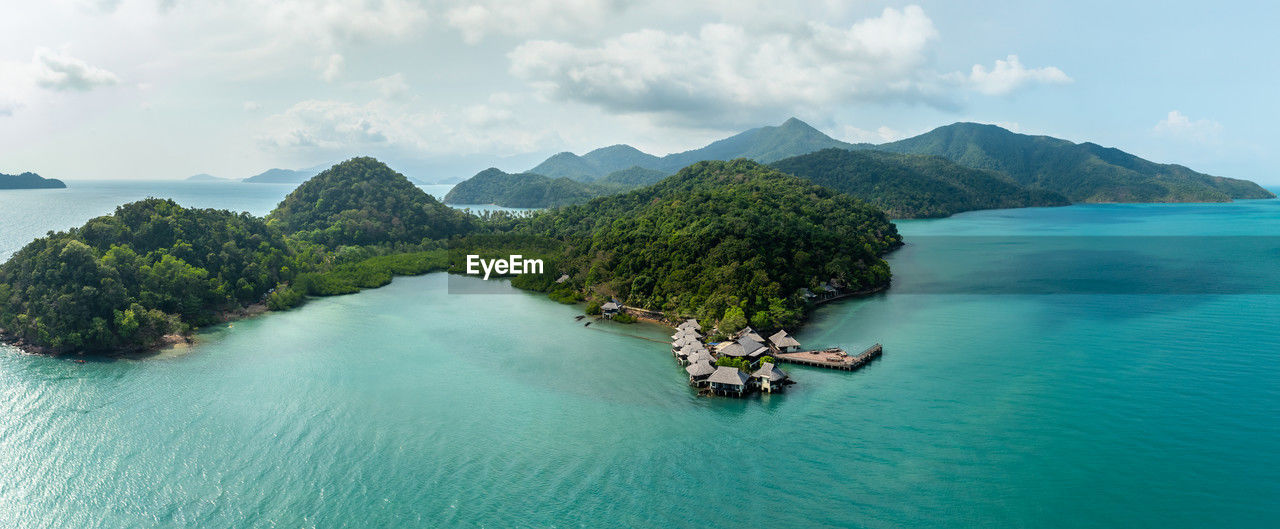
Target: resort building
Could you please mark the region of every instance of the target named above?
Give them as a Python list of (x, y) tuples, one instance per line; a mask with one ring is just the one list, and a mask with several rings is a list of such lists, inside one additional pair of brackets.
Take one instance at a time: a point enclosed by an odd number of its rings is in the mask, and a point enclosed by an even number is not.
[(709, 352), (704, 349), (693, 352), (686, 359), (689, 364), (705, 362), (709, 364), (714, 363), (715, 359)]
[(741, 358), (747, 357), (747, 355), (742, 346), (737, 342), (728, 342), (717, 349), (717, 354), (722, 357)]
[(706, 387), (708, 384), (708, 379), (717, 369), (710, 362), (700, 361), (691, 364), (685, 369), (689, 376), (689, 383), (695, 387)]
[(682, 337), (672, 342), (672, 352), (674, 353), (686, 346), (702, 347), (702, 343), (697, 339), (690, 337)]
[(769, 348), (749, 336), (744, 336), (738, 339), (737, 343), (742, 349), (743, 355), (754, 360), (769, 353)]
[(620, 312), (621, 308), (620, 304), (612, 300), (605, 303), (601, 306), (602, 315), (607, 318), (611, 318)]
[(741, 396), (745, 393), (748, 387), (749, 377), (736, 368), (724, 366), (719, 366), (715, 370), (708, 378), (707, 380), (713, 393), (720, 395)]
[(703, 336), (696, 331), (689, 329), (684, 330), (679, 330), (674, 334), (670, 337), (674, 340), (676, 340), (686, 336), (691, 337), (695, 339), (701, 339)]
[(766, 341), (753, 329), (749, 326), (744, 328), (735, 334), (735, 338), (748, 338), (757, 343)]
[(701, 344), (685, 344), (675, 352), (675, 355), (681, 364), (682, 365), (687, 365), (697, 360), (691, 360), (691, 357), (699, 353), (703, 353), (708, 359), (710, 356)]
[(769, 337), (769, 341), (778, 352), (794, 352), (800, 350), (801, 344), (792, 337), (787, 334), (785, 330), (781, 330)]
[(677, 330), (684, 330), (686, 329), (696, 331), (701, 331), (702, 329), (696, 319), (688, 319), (677, 326)]
[(769, 362), (764, 362), (751, 376), (753, 383), (762, 391), (770, 393), (782, 390), (789, 378), (786, 372)]

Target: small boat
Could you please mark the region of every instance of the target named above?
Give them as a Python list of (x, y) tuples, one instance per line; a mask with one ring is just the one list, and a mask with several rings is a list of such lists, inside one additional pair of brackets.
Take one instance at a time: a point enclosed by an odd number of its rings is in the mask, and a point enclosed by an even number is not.
[(593, 322), (589, 321), (584, 324), (584, 327), (588, 326)]
[(575, 317), (576, 322), (577, 321), (580, 321), (585, 318), (585, 315), (579, 315)]

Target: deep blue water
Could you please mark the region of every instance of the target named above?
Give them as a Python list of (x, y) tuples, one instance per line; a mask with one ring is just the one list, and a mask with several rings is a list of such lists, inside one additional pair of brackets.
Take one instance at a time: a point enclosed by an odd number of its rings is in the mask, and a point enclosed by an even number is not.
[[(1159, 294), (1101, 294), (1091, 287), (1100, 254), (1077, 250), (1091, 239), (1187, 241), (1210, 235), (1263, 244), (1280, 231), (1280, 200), (1204, 205), (1100, 205), (976, 212), (939, 220), (899, 222), (910, 245), (890, 256), (896, 286), (883, 295), (824, 306), (797, 336), (807, 346), (885, 344), (885, 357), (855, 374), (794, 367), (790, 393), (740, 400), (699, 398), (687, 388), (665, 345), (635, 337), (661, 338), (670, 332), (650, 325), (581, 327), (577, 309), (528, 294), (449, 294), (442, 274), (396, 279), (389, 287), (326, 300), (205, 332), (197, 346), (144, 361), (78, 362), (0, 353), (0, 525), (12, 527), (418, 527), (780, 526), (785, 527), (1276, 527), (1280, 515), (1280, 296), (1243, 290), (1227, 294), (1189, 293), (1178, 282)], [(1253, 277), (1280, 258), (1245, 246), (1233, 260), (1174, 244), (1159, 251), (1134, 243), (1140, 249), (1111, 259), (1133, 277), (1178, 278), (1165, 272), (1199, 262), (1207, 275)], [(0, 207), (0, 254), (47, 229), (63, 229), (110, 210), (115, 195), (107, 188), (87, 199), (63, 197), (30, 210)], [(288, 189), (250, 188), (240, 197), (173, 184), (186, 202), (265, 213)], [(994, 273), (1012, 283), (1044, 285), (1048, 269), (1067, 293), (974, 292), (963, 285)], [(0, 206), (33, 203), (36, 197), (0, 192)]]

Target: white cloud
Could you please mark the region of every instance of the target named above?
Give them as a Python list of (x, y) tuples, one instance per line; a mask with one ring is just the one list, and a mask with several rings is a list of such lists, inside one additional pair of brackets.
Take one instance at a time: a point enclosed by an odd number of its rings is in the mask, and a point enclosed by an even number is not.
[(261, 110), (261, 105), (254, 101), (245, 101), (243, 104), (244, 111), (249, 112), (256, 112)]
[(248, 14), (260, 25), (303, 43), (330, 47), (344, 43), (404, 37), (422, 28), (428, 19), (427, 12), (420, 2), (412, 0), (242, 0), (231, 4), (245, 4), (231, 8), (249, 9)]
[(841, 29), (819, 22), (764, 32), (726, 24), (706, 24), (695, 34), (644, 30), (613, 37), (592, 48), (554, 41), (530, 41), (510, 52), (511, 73), (527, 80), (553, 98), (591, 103), (616, 112), (665, 113), (704, 118), (712, 116), (722, 119), (738, 113), (744, 118), (759, 110), (793, 111), (798, 108), (867, 100), (930, 100), (938, 97), (936, 78), (921, 71), (928, 58), (928, 44), (939, 36), (933, 24), (920, 7), (910, 6), (900, 10), (887, 7), (881, 14)]
[(541, 149), (556, 138), (555, 134), (532, 123), (520, 123), (511, 107), (516, 101), (495, 96), (486, 104), (446, 110), (421, 109), (408, 102), (377, 98), (362, 104), (330, 100), (310, 100), (299, 102), (283, 113), (269, 117), (264, 123), (266, 132), (258, 137), (260, 144), (270, 151), (301, 150), (342, 152), (363, 149), (400, 152), (413, 156), (477, 153), (520, 153)]
[(19, 106), (16, 102), (0, 101), (0, 117), (8, 117), (13, 115), (16, 111)]
[(1204, 144), (1213, 144), (1220, 141), (1224, 130), (1223, 126), (1216, 121), (1205, 119), (1193, 120), (1176, 109), (1168, 113), (1165, 119), (1160, 121), (1154, 126), (1153, 130), (1157, 135), (1178, 140)]
[(321, 78), (325, 81), (330, 83), (335, 81), (340, 77), (343, 72), (345, 64), (345, 58), (340, 54), (334, 53), (325, 58), (317, 58), (316, 63), (317, 69), (321, 70)]
[(383, 100), (400, 100), (406, 98), (409, 94), (410, 88), (405, 79), (403, 73), (396, 73), (391, 75), (376, 79), (371, 83)]
[(1057, 67), (1026, 68), (1020, 61), (1017, 55), (1010, 55), (1004, 60), (996, 60), (993, 68), (989, 70), (983, 65), (977, 64), (973, 66), (969, 75), (965, 80), (971, 88), (983, 94), (990, 95), (1006, 95), (1029, 84), (1037, 83), (1042, 84), (1067, 84), (1073, 80)]
[(846, 125), (841, 128), (839, 135), (845, 141), (852, 143), (883, 143), (895, 141), (906, 137), (904, 134), (887, 126), (880, 126), (874, 131), (862, 129), (854, 126)]
[(37, 85), (44, 88), (61, 91), (66, 90), (88, 91), (98, 87), (117, 84), (121, 81), (114, 73), (88, 64), (81, 60), (66, 54), (45, 48), (37, 48), (32, 61), (34, 77)]
[(573, 30), (579, 31), (599, 25), (609, 17), (622, 11), (627, 5), (623, 0), (486, 0), (478, 2), (467, 2), (449, 9), (445, 14), (448, 24), (461, 32), (466, 42), (476, 44), (491, 34), (526, 36), (546, 32), (564, 33)]

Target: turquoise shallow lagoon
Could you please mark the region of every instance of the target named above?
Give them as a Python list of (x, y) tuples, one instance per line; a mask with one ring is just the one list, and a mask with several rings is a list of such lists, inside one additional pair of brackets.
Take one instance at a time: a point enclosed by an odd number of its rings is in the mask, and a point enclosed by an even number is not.
[[(443, 274), (396, 279), (390, 286), (208, 330), (195, 347), (148, 360), (81, 363), (5, 352), (0, 355), (0, 520), (5, 527), (598, 527), (602, 526), (965, 527), (1275, 527), (1280, 523), (1280, 296), (1269, 294), (1103, 294), (935, 293), (915, 285), (974, 277), (1006, 259), (1026, 265), (997, 269), (1011, 281), (1042, 272), (1035, 256), (1053, 255), (1053, 270), (1091, 270), (1095, 256), (1060, 251), (1058, 236), (1240, 236), (1242, 241), (1280, 235), (1280, 200), (1204, 205), (1099, 205), (967, 213), (948, 219), (899, 223), (910, 245), (890, 257), (901, 292), (823, 306), (797, 338), (809, 345), (885, 344), (885, 357), (856, 374), (793, 367), (798, 383), (789, 394), (739, 400), (701, 398), (691, 393), (664, 345), (635, 337), (662, 338), (668, 332), (655, 326), (581, 326), (578, 309), (525, 293), (450, 295)], [(6, 255), (43, 230), (77, 225), (106, 205), (62, 197), (42, 208), (32, 196), (0, 191), (0, 205), (22, 203), (32, 209), (0, 208), (0, 244)], [(265, 212), (287, 191), (250, 188), (251, 196), (215, 196), (174, 183), (181, 202)], [(1020, 237), (1020, 245), (957, 253), (932, 242), (955, 237)], [(1206, 258), (1218, 275), (1258, 269), (1267, 252), (1251, 252), (1248, 262)], [(1188, 246), (1178, 259), (1195, 261), (1198, 249)]]

